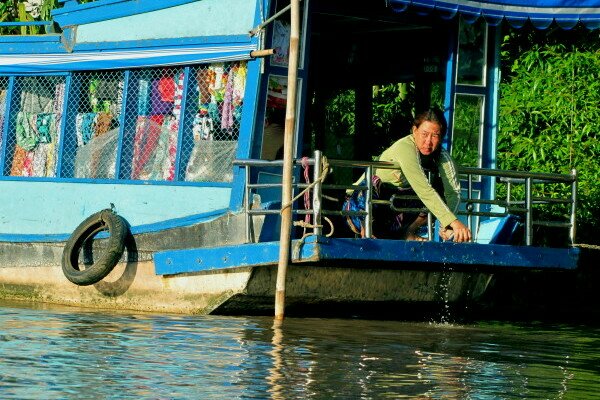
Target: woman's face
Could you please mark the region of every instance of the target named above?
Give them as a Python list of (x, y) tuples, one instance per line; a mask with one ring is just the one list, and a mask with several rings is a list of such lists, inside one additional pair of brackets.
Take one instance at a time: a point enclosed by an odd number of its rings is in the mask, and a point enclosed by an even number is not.
[(429, 155), (436, 151), (440, 145), (442, 140), (441, 127), (437, 123), (429, 121), (423, 121), (419, 127), (413, 126), (413, 133), (416, 145), (421, 154), (425, 155)]

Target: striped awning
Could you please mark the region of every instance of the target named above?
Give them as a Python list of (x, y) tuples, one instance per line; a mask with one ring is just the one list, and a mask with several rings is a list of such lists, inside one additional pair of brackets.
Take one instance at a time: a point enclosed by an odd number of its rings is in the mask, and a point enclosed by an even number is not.
[(419, 13), (426, 13), (435, 12), (446, 18), (452, 18), (459, 14), (470, 23), (482, 17), (491, 25), (497, 25), (503, 20), (507, 20), (511, 25), (518, 28), (523, 26), (529, 20), (536, 27), (540, 29), (548, 28), (554, 22), (564, 29), (571, 29), (580, 22), (589, 29), (595, 29), (600, 28), (600, 0), (512, 0), (480, 1), (458, 0), (388, 0), (390, 7), (399, 12), (411, 9)]
[(256, 49), (256, 44), (249, 43), (241, 45), (215, 45), (137, 49), (127, 49), (108, 51), (86, 51), (65, 53), (0, 54), (0, 74), (31, 74), (100, 69), (113, 69), (136, 68), (151, 66), (163, 66), (184, 65), (244, 60), (251, 58), (250, 52)]

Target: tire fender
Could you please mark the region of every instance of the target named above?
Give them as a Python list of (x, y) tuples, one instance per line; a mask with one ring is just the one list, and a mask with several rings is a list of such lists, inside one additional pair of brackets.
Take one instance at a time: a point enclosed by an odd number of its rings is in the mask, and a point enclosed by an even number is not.
[[(124, 252), (126, 236), (129, 234), (128, 225), (125, 220), (110, 209), (105, 209), (94, 214), (85, 219), (73, 232), (67, 241), (63, 250), (62, 263), (62, 269), (66, 278), (73, 283), (80, 286), (85, 286), (97, 283), (109, 274), (118, 262)], [(84, 269), (80, 269), (79, 264), (79, 255), (85, 243), (101, 231), (108, 231), (108, 238), (105, 246), (103, 246), (103, 251), (91, 266), (89, 265)]]

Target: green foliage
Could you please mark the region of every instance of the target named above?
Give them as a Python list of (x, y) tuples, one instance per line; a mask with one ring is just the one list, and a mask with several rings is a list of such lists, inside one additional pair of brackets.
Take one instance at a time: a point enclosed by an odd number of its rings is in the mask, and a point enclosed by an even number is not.
[[(597, 135), (600, 130), (600, 41), (598, 34), (574, 32), (569, 37), (566, 32), (550, 33), (545, 36), (533, 31), (520, 37), (510, 34), (506, 36), (502, 55), (505, 70), (501, 88), (499, 114), (498, 165), (501, 169), (524, 170), (569, 174), (573, 168), (578, 171), (579, 185), (578, 196), (579, 240), (589, 242), (599, 240), (590, 233), (599, 229), (599, 222), (593, 217), (600, 212), (600, 170), (599, 166), (600, 146)], [(547, 210), (548, 214), (565, 213), (565, 210)]]
[[(36, 1), (35, 5), (27, 0), (3, 0), (0, 5), (0, 22), (20, 22), (43, 21), (51, 21), (51, 11), (58, 7), (58, 0), (42, 0), (39, 5)], [(10, 26), (6, 27), (4, 26), (0, 28), (0, 35), (30, 35), (48, 33), (44, 31), (44, 27), (32, 26)], [(88, 3), (94, 0), (79, 0), (80, 4)], [(33, 4), (33, 9), (30, 8)]]
[(460, 165), (474, 167), (479, 167), (479, 146), (481, 127), (481, 110), (483, 99), (481, 96), (466, 95), (457, 95), (455, 103), (454, 124), (452, 142), (452, 154), (456, 162)]
[(378, 155), (392, 143), (402, 137), (409, 133), (414, 111), (415, 87), (413, 83), (393, 83), (391, 84), (373, 86), (372, 119), (372, 130), (370, 133), (371, 141), (370, 139), (368, 154)]
[[(3, 2), (0, 6), (0, 22), (21, 22), (44, 21), (50, 21), (50, 11), (58, 6), (57, 0), (42, 0), (40, 4), (31, 4), (26, 0), (9, 0)], [(10, 26), (6, 27), (0, 27), (0, 35), (30, 35), (44, 33), (44, 28), (36, 26), (17, 26), (13, 27)], [(33, 9), (30, 7), (33, 5)]]
[(342, 90), (336, 95), (332, 97), (325, 107), (325, 119), (329, 134), (333, 134), (334, 137), (349, 136), (354, 135), (355, 131), (355, 94), (354, 90)]

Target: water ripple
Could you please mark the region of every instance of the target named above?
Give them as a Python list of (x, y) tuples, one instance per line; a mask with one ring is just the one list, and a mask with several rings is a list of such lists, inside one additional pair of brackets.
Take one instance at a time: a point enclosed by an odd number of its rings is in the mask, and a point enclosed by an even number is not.
[(3, 399), (191, 399), (334, 399), (438, 398), (453, 399), (589, 398), (600, 391), (600, 332), (592, 326), (488, 323), (461, 325), (330, 319), (287, 319), (281, 329), (273, 328), (271, 318), (132, 314), (0, 303), (0, 394)]

